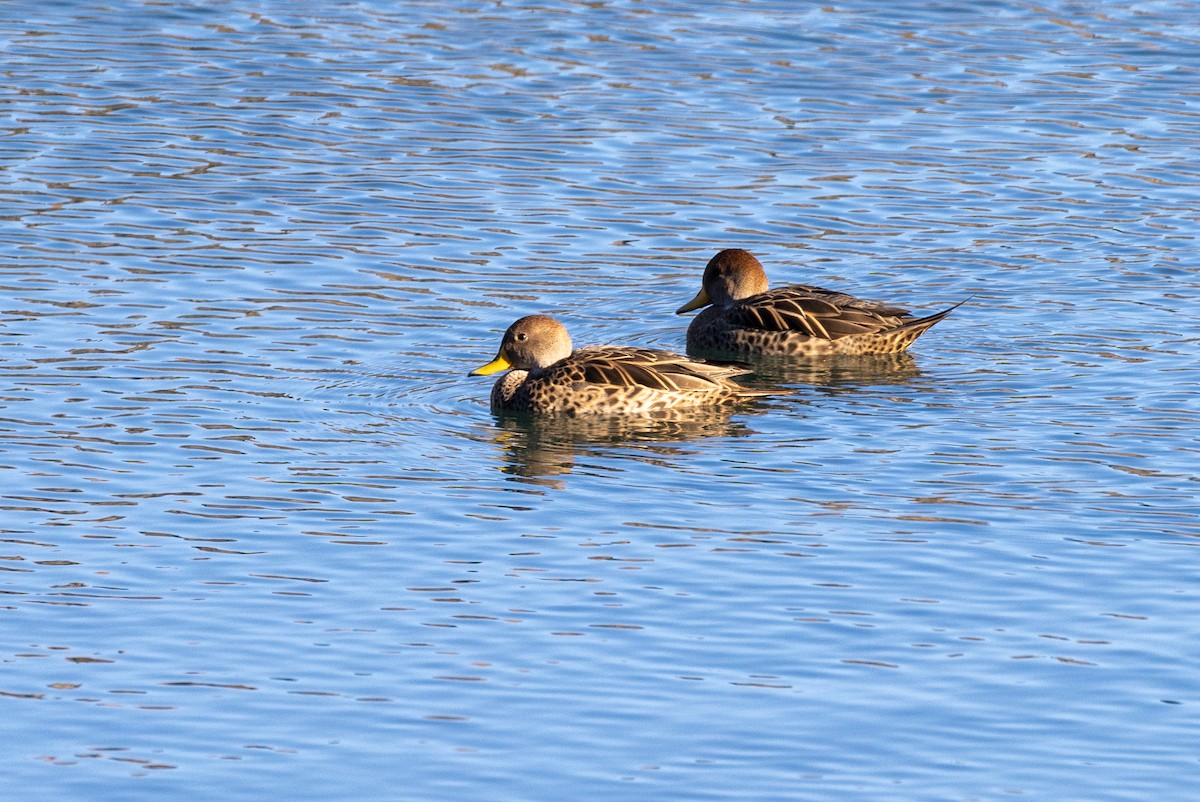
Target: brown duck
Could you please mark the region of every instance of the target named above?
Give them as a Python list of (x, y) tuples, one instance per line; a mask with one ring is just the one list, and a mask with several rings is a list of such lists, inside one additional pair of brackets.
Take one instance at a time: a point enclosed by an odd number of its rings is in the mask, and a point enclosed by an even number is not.
[(770, 289), (762, 264), (747, 250), (726, 248), (713, 257), (705, 267), (701, 289), (695, 298), (677, 310), (677, 315), (709, 305), (690, 324), (687, 334), (688, 350), (770, 356), (819, 356), (835, 354), (884, 354), (901, 352), (959, 305), (925, 317), (915, 318), (905, 309), (876, 303), (838, 292), (805, 285), (793, 285)]
[(771, 393), (748, 388), (733, 381), (733, 377), (750, 372), (744, 368), (713, 364), (663, 350), (617, 346), (592, 346), (574, 350), (566, 329), (552, 317), (534, 314), (515, 321), (505, 333), (495, 360), (472, 371), (469, 375), (486, 375), (506, 370), (510, 371), (496, 382), (491, 393), (491, 406), (496, 410), (577, 415), (592, 414), (639, 414), (674, 409), (701, 408)]

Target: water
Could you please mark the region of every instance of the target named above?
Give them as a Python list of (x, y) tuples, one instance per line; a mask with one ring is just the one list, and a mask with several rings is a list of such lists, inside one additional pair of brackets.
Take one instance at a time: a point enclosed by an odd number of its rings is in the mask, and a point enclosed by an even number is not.
[[(1200, 173), (1200, 20), (1192, 3), (797, 6), (793, 3), (619, 3), (51, 4), (1, 5), (0, 507), (0, 701), (6, 785), (36, 799), (997, 799), (1191, 799), (1200, 776), (1197, 544), (1200, 538), (1195, 184)], [(727, 413), (658, 421), (523, 421), (488, 412), (489, 381), (464, 375), (491, 358), (507, 323), (533, 311), (560, 316), (578, 344), (614, 342), (682, 349), (687, 320), (671, 312), (695, 293), (704, 261), (728, 245), (754, 250), (775, 283), (816, 282), (929, 312), (972, 297), (901, 360), (761, 365), (753, 383), (792, 391)]]

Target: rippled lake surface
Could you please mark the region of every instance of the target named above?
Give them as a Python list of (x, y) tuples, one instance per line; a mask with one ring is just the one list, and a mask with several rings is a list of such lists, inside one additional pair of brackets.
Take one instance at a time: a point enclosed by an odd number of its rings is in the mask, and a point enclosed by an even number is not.
[[(1200, 12), (1192, 2), (1083, 3), (505, 2), (15, 3), (0, 6), (0, 727), (4, 784), (29, 799), (780, 800), (1193, 799), (1200, 779), (1200, 291)], [(524, 313), (554, 313), (581, 345), (614, 342), (683, 350), (687, 319), (672, 312), (695, 293), (707, 258), (730, 245), (754, 250), (776, 283), (813, 282), (929, 312), (971, 299), (899, 360), (760, 365), (752, 383), (791, 391), (729, 412), (673, 421), (525, 420), (492, 415), (488, 380), (464, 375), (493, 357), (503, 328)]]

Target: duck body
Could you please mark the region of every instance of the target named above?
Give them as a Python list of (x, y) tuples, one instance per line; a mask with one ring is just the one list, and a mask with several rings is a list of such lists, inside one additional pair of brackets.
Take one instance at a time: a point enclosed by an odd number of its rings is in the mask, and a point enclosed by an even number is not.
[(744, 368), (710, 363), (662, 350), (620, 346), (592, 346), (574, 350), (564, 326), (544, 314), (522, 318), (507, 329), (495, 360), (471, 372), (476, 376), (508, 370), (492, 387), (490, 404), (494, 410), (571, 415), (604, 414), (645, 414), (659, 411), (706, 407), (770, 393), (741, 386), (733, 378), (751, 372)]
[(920, 336), (951, 312), (955, 307), (924, 317), (913, 317), (907, 309), (877, 303), (839, 292), (808, 285), (793, 285), (769, 289), (764, 269), (753, 255), (742, 249), (724, 249), (706, 265), (701, 290), (693, 300), (676, 311), (682, 313), (707, 306), (689, 325), (687, 336), (688, 351), (749, 355), (813, 357), (838, 354), (856, 355), (900, 353)]

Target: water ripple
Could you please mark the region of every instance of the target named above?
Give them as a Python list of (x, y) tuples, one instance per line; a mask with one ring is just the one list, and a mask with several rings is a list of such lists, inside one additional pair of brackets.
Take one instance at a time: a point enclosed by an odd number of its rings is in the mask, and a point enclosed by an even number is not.
[[(967, 797), (1185, 798), (1196, 755), (1191, 549), (1197, 542), (1196, 328), (1197, 24), (1179, 4), (846, 6), (544, 3), (295, 6), (162, 3), (119, 14), (81, 2), (51, 5), (0, 4), (4, 51), (0, 235), (0, 617), (10, 784), (76, 799), (120, 781), (123, 799), (200, 796), (258, 799), (265, 784), (315, 797), (461, 796), (776, 799)], [(633, 420), (532, 420), (488, 411), (490, 382), (465, 375), (492, 355), (512, 319), (538, 311), (563, 318), (578, 344), (623, 343), (683, 350), (686, 319), (675, 316), (713, 252), (732, 245), (756, 251), (774, 282), (822, 284), (924, 310), (971, 298), (902, 358), (755, 365), (748, 382), (790, 391), (731, 411)]]

